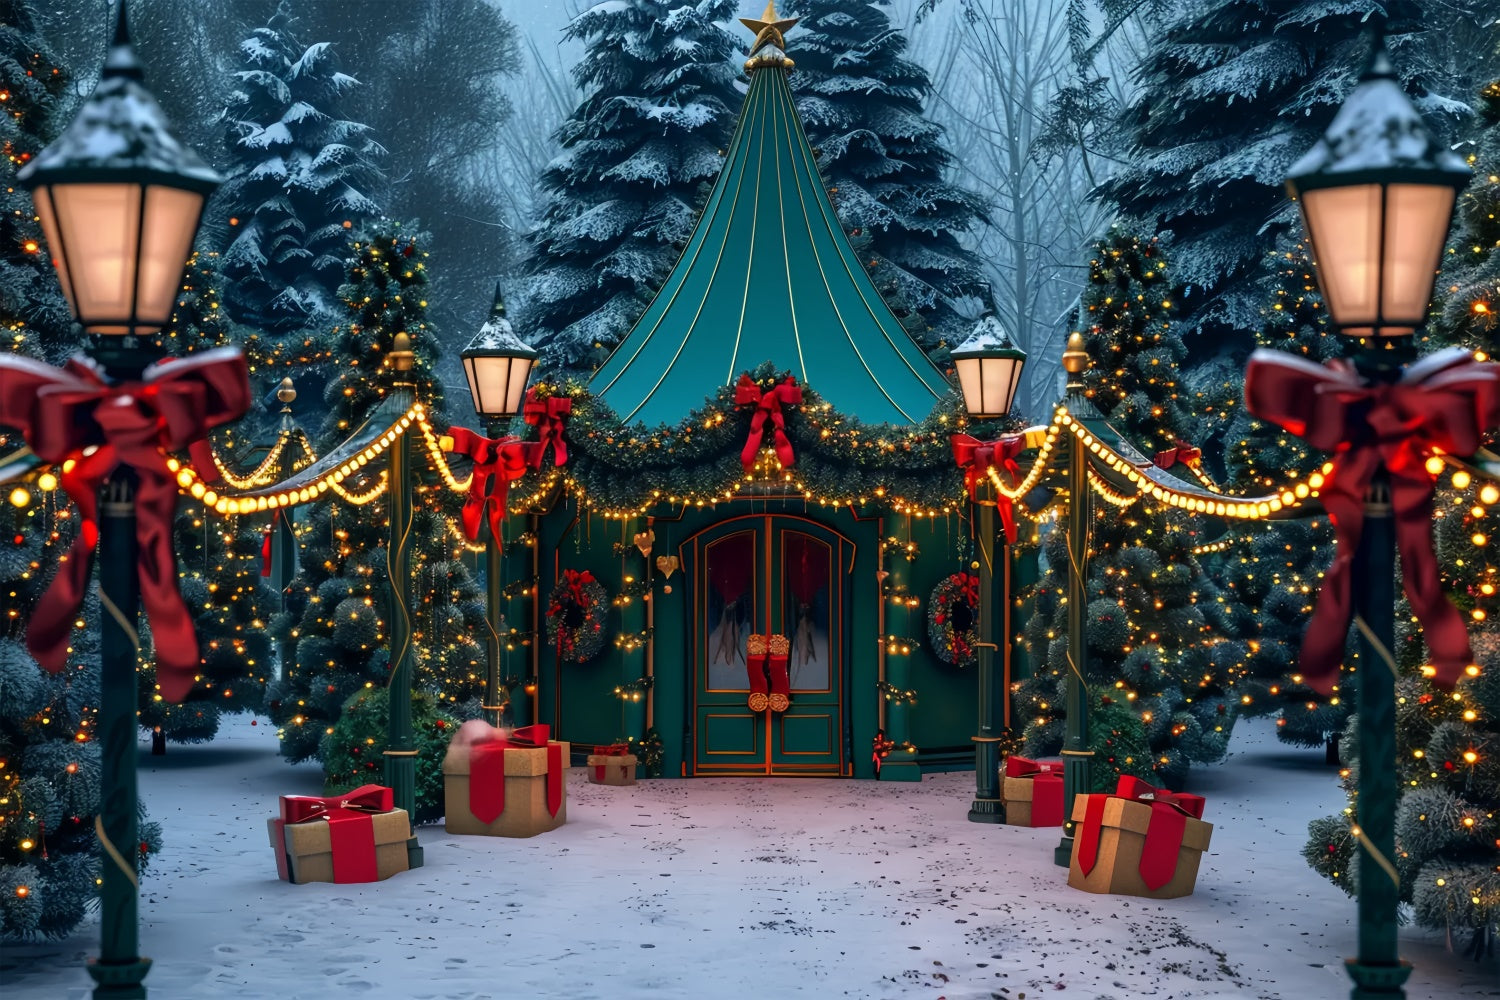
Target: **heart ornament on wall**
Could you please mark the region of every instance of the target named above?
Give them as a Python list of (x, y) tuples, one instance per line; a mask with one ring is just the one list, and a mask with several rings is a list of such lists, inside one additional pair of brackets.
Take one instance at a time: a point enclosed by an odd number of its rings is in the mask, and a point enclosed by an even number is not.
[(654, 541), (654, 531), (648, 531), (637, 533), (633, 537), (633, 542), (640, 551), (644, 557), (649, 557)]
[(659, 556), (656, 561), (657, 568), (669, 579), (672, 575), (679, 567), (680, 563), (678, 557), (674, 556)]

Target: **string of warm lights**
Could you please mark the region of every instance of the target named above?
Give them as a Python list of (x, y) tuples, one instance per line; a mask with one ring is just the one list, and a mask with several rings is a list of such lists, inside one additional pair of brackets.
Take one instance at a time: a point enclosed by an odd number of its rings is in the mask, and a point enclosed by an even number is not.
[(249, 490), (270, 484), (275, 476), (278, 462), (291, 436), (289, 432), (283, 431), (267, 455), (255, 469), (243, 477), (236, 476), (228, 467), (218, 453), (217, 449), (213, 449), (213, 461), (221, 479), (237, 489)]
[(426, 418), (425, 413), (419, 413), (416, 419), (423, 436), (430, 460), (439, 472), (450, 490), (461, 493), (468, 492), (472, 483), (473, 473), (461, 480), (454, 475), (440, 444), (439, 438), (431, 424)]
[(1140, 498), (1140, 494), (1128, 495), (1115, 490), (1110, 484), (1090, 468), (1087, 472), (1088, 483), (1092, 491), (1113, 506), (1120, 508), (1128, 507)]
[(382, 471), (376, 483), (366, 491), (362, 493), (349, 492), (340, 482), (329, 482), (329, 488), (348, 503), (358, 506), (369, 504), (386, 492), (388, 485), (388, 472)]

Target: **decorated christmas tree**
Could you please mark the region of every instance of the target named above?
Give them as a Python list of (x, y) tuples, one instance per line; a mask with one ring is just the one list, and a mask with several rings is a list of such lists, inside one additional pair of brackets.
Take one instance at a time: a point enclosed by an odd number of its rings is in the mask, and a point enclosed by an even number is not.
[(691, 234), (700, 200), (723, 166), (721, 156), (741, 100), (734, 87), (738, 41), (722, 26), (736, 11), (734, 0), (710, 0), (694, 5), (648, 0), (624, 0), (590, 7), (569, 23), (565, 36), (586, 46), (573, 77), (587, 96), (556, 134), (563, 151), (546, 169), (541, 182), (550, 195), (540, 224), (532, 235), (525, 304), (519, 324), (542, 353), (542, 364), (551, 369), (588, 374), (640, 316)]
[(1476, 103), (1478, 131), (1467, 150), (1467, 160), (1475, 175), (1458, 199), (1456, 234), (1443, 261), (1442, 277), (1438, 280), (1439, 306), (1428, 329), (1439, 342), (1481, 350), (1493, 358), (1500, 350), (1500, 78), (1483, 88)]
[(795, 66), (790, 83), (809, 142), (820, 154), (818, 165), (844, 227), (857, 242), (877, 286), (909, 330), (929, 349), (945, 338), (950, 346), (972, 325), (953, 310), (952, 299), (988, 294), (978, 257), (959, 242), (959, 235), (976, 227), (982, 213), (979, 199), (943, 180), (952, 160), (940, 127), (925, 117), (923, 105), (932, 90), (926, 69), (904, 58), (908, 38), (885, 13), (890, 0), (786, 0), (784, 16), (801, 18), (796, 28)]
[(379, 211), (368, 193), (379, 177), (378, 158), (383, 151), (363, 124), (343, 118), (340, 106), (358, 80), (337, 70), (332, 47), (326, 42), (304, 47), (294, 34), (295, 22), (283, 4), (265, 27), (254, 30), (239, 46), (245, 63), (221, 117), (233, 164), (226, 181), (209, 205), (205, 229), (222, 232), (225, 305), (233, 318), (277, 336), (299, 336), (305, 328), (336, 323), (339, 310), (337, 289), (344, 280), (344, 259), (349, 235)]
[[(1222, 593), (1204, 573), (1193, 550), (1205, 540), (1200, 527), (1146, 500), (1115, 502), (1103, 494), (1095, 500), (1087, 585), (1085, 681), (1091, 693), (1089, 740), (1095, 755), (1090, 775), (1096, 789), (1112, 789), (1119, 774), (1135, 774), (1159, 784), (1179, 785), (1192, 762), (1211, 763), (1223, 758), (1236, 714), (1233, 688), (1248, 650), (1237, 638)], [(1127, 439), (1176, 456), (1193, 425), (1176, 366), (1185, 353), (1169, 312), (1172, 307), (1166, 264), (1156, 244), (1115, 229), (1095, 247), (1084, 304), (1089, 324), (1084, 337), (1094, 364), (1084, 383), (1094, 404)], [(1069, 674), (1066, 593), (1068, 556), (1063, 531), (1052, 531), (1042, 544), (1049, 569), (1036, 587), (1037, 610), (1025, 627), (1024, 639), (1042, 667), (1018, 687), (1014, 702), (1030, 755), (1056, 753), (1065, 733), (1063, 692)]]

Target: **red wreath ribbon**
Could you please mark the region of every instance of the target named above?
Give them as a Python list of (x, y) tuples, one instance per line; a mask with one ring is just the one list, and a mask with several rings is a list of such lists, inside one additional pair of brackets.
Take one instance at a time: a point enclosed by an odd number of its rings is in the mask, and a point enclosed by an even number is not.
[(1202, 450), (1178, 438), (1174, 447), (1154, 454), (1153, 463), (1158, 467), (1165, 470), (1179, 462), (1193, 468), (1202, 458)]
[(1323, 366), (1279, 352), (1256, 350), (1247, 366), (1245, 395), (1248, 412), (1304, 439), (1312, 448), (1334, 453), (1333, 465), (1320, 494), (1335, 528), (1337, 553), (1327, 573), (1302, 646), (1299, 670), (1311, 687), (1327, 694), (1335, 682), (1352, 615), (1352, 561), (1363, 530), (1365, 490), (1382, 469), (1389, 477), (1404, 590), (1419, 621), (1440, 683), (1452, 684), (1474, 660), (1462, 614), (1444, 596), (1430, 530), (1435, 477), (1425, 469), (1425, 458), (1435, 454), (1471, 455), (1480, 446), (1482, 434), (1500, 424), (1500, 365), (1476, 362), (1469, 352), (1454, 348), (1434, 354), (1409, 367), (1393, 384), (1370, 384), (1341, 359)]
[(491, 439), (461, 427), (452, 427), (447, 434), (453, 441), (453, 452), (467, 456), (473, 461), (472, 480), (460, 517), (466, 536), (472, 541), (478, 541), (480, 528), (487, 518), (492, 537), (498, 541), (501, 536), (501, 522), (505, 516), (509, 483), (523, 477), (528, 467), (526, 444), (513, 437)]
[(535, 387), (527, 390), (522, 412), (525, 423), (538, 427), (538, 440), (529, 444), (526, 450), (529, 463), (532, 468), (541, 468), (547, 446), (552, 445), (555, 467), (566, 465), (568, 454), (564, 434), (566, 423), (565, 419), (571, 412), (572, 399), (564, 394), (540, 398)]
[(60, 369), (17, 356), (0, 357), (0, 423), (20, 429), (35, 455), (59, 468), (59, 482), (80, 510), (82, 524), (79, 535), (31, 617), (27, 632), (28, 647), (41, 666), (56, 674), (65, 666), (72, 625), (84, 598), (98, 538), (98, 493), (114, 469), (127, 465), (137, 473), (136, 517), (141, 602), (153, 630), (161, 695), (169, 702), (180, 702), (191, 690), (200, 660), (192, 616), (179, 594), (172, 531), (178, 493), (176, 479), (166, 464), (166, 452), (188, 450), (198, 470), (215, 469), (207, 431), (244, 415), (251, 401), (245, 360), (238, 348), (223, 348), (151, 365), (138, 381), (109, 382), (93, 361), (77, 356)]
[(302, 796), (280, 796), (280, 817), (276, 823), (278, 873), (283, 880), (292, 880), (285, 853), (284, 825), (323, 819), (328, 821), (335, 883), (371, 882), (379, 879), (372, 814), (393, 810), (393, 789), (372, 784), (359, 787), (341, 796), (324, 797)]
[(1154, 787), (1131, 775), (1121, 775), (1114, 796), (1098, 794), (1087, 796), (1085, 819), (1077, 832), (1079, 868), (1087, 876), (1097, 863), (1102, 822), (1106, 801), (1113, 796), (1148, 804), (1151, 810), (1138, 870), (1147, 889), (1155, 890), (1167, 884), (1175, 875), (1188, 817), (1201, 819), (1206, 802), (1202, 797), (1186, 793), (1174, 793)]
[(756, 408), (741, 456), (744, 469), (748, 471), (754, 467), (757, 454), (766, 443), (766, 423), (772, 424), (774, 450), (783, 468), (793, 466), (795, 458), (792, 446), (785, 432), (784, 406), (800, 405), (803, 401), (802, 389), (791, 376), (764, 392), (748, 374), (742, 374), (735, 388), (735, 404), (739, 406), (752, 405)]
[(550, 742), (550, 725), (539, 724), (514, 729), (509, 737), (492, 739), (471, 746), (469, 807), (476, 819), (485, 824), (493, 823), (504, 811), (506, 798), (504, 756), (509, 750), (525, 750), (543, 749), (547, 750), (546, 801), (550, 816), (555, 817), (562, 803), (563, 760), (561, 744)]
[[(950, 438), (956, 463), (965, 473), (965, 486), (971, 500), (975, 497), (976, 488), (991, 468), (997, 468), (1004, 473), (1013, 489), (1021, 472), (1016, 459), (1025, 448), (1025, 437), (1018, 435), (1007, 435), (987, 443), (966, 434), (953, 434)], [(996, 504), (1008, 543), (1014, 544), (1018, 538), (1013, 501), (998, 490)]]

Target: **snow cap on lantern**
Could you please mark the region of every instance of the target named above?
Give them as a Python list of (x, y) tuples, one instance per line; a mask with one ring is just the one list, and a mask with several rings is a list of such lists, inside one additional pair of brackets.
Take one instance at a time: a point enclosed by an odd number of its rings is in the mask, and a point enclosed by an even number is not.
[(1378, 38), (1369, 65), (1321, 139), (1292, 166), (1286, 183), (1290, 195), (1299, 202), (1316, 260), (1319, 279), (1335, 330), (1346, 335), (1383, 337), (1411, 335), (1423, 322), (1458, 191), (1471, 175), (1463, 160), (1436, 141), (1403, 91), (1382, 42)]

